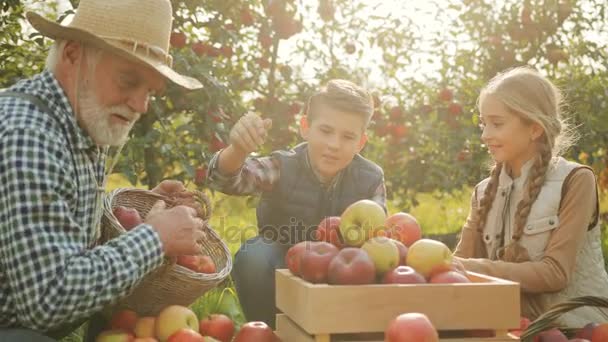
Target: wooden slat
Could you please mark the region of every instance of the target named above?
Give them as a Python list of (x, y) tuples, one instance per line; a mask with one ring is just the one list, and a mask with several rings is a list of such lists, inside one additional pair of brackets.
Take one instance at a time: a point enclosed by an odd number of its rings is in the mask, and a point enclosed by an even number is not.
[(462, 284), (426, 284), (422, 285), (382, 284), (347, 286), (336, 286), (324, 284), (312, 284), (292, 275), (288, 270), (282, 269), (276, 271), (276, 301), (278, 309), (287, 315), (308, 333), (314, 334), (374, 332), (383, 331), (390, 320), (403, 312), (418, 312), (426, 314), (438, 330), (505, 330), (518, 327), (520, 318), (519, 284), (478, 274), (471, 274), (472, 283)]
[[(383, 342), (383, 339), (347, 338), (342, 338), (339, 336), (330, 337), (329, 335), (311, 335), (307, 333), (288, 317), (283, 314), (278, 314), (276, 320), (277, 329), (276, 332), (283, 342)], [(520, 340), (518, 339), (505, 336), (504, 337), (486, 338), (451, 338), (441, 339), (440, 342), (515, 342)]]

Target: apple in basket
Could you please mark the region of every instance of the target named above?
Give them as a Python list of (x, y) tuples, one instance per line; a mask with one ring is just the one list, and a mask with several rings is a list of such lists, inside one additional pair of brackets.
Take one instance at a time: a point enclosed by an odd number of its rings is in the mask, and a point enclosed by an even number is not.
[(439, 342), (438, 333), (426, 315), (419, 313), (405, 313), (396, 317), (390, 322), (386, 331), (385, 332), (385, 342)]
[(205, 318), (200, 321), (199, 329), (200, 333), (204, 336), (209, 336), (214, 338), (222, 342), (230, 342), (234, 334), (234, 324), (232, 320), (227, 316), (223, 314), (212, 314)]
[(155, 328), (157, 338), (162, 341), (166, 341), (171, 335), (184, 328), (193, 330), (198, 333), (199, 329), (199, 321), (196, 315), (193, 311), (186, 307), (178, 305), (172, 305), (163, 309), (157, 316)]
[(119, 222), (124, 229), (128, 231), (137, 226), (143, 223), (143, 221), (139, 213), (136, 209), (124, 207), (125, 206), (118, 206), (113, 209), (113, 214)]
[(199, 273), (205, 273), (209, 274), (216, 273), (216, 266), (213, 260), (210, 256), (204, 255), (182, 255), (177, 257), (177, 264)]
[(280, 340), (266, 323), (259, 321), (252, 321), (254, 322), (249, 322), (242, 325), (233, 342), (279, 342)]

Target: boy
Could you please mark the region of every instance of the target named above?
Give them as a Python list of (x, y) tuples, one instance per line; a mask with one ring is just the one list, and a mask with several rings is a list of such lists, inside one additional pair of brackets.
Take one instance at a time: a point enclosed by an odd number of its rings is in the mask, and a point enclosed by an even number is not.
[(259, 235), (247, 241), (235, 255), (233, 275), (238, 295), (248, 321), (263, 321), (274, 328), (275, 314), (274, 272), (276, 268), (285, 268), (284, 257), (288, 248), (299, 241), (312, 240), (312, 234), (322, 219), (328, 216), (340, 216), (347, 206), (361, 199), (372, 199), (386, 209), (383, 171), (379, 166), (359, 155), (366, 141), (365, 131), (373, 111), (373, 103), (370, 94), (359, 86), (344, 80), (332, 80), (319, 92), (310, 97), (306, 110), (307, 115), (302, 121), (300, 132), (306, 142), (298, 145), (289, 151), (274, 151), (270, 156), (257, 158), (247, 157), (264, 143), (271, 121), (254, 114), (245, 115), (236, 123), (230, 133), (230, 145), (215, 155), (210, 162), (209, 177), (211, 187), (227, 194), (244, 195), (261, 193), (261, 199), (256, 211)]

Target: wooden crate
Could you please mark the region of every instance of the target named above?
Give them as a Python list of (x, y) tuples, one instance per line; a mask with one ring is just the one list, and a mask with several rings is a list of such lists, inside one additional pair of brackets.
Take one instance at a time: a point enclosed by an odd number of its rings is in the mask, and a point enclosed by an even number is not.
[[(381, 333), (386, 329), (388, 322), (398, 315), (405, 312), (418, 312), (426, 314), (439, 331), (485, 330), (495, 330), (498, 338), (470, 338), (465, 341), (514, 341), (507, 336), (507, 329), (518, 328), (520, 321), (520, 289), (518, 283), (473, 273), (468, 274), (473, 283), (459, 284), (395, 284), (343, 285), (313, 284), (293, 275), (286, 269), (278, 269), (276, 273), (276, 306), (283, 313), (277, 316), (277, 333), (285, 342), (332, 341), (360, 341), (352, 338), (353, 334), (370, 333)], [(371, 334), (365, 334), (373, 337), (369, 341), (382, 341)], [(451, 342), (464, 341), (463, 339), (446, 339)]]

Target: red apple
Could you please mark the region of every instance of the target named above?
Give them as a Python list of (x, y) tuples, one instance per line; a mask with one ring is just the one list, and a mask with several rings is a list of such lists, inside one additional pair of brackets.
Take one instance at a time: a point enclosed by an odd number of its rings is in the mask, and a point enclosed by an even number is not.
[(271, 328), (265, 323), (260, 321), (256, 321), (252, 322), (249, 322), (242, 325), (233, 342), (278, 342), (279, 338), (275, 335)]
[(250, 26), (254, 24), (254, 18), (252, 12), (247, 8), (243, 8), (240, 13), (240, 15), (241, 23), (245, 26)]
[(452, 101), (453, 97), (453, 92), (448, 88), (443, 88), (439, 93), (439, 99), (446, 102), (451, 101)]
[(228, 342), (232, 339), (234, 332), (234, 324), (232, 320), (227, 316), (223, 314), (212, 314), (206, 318), (205, 318), (200, 321), (199, 329), (200, 333), (204, 336), (209, 336), (214, 338), (222, 342)]
[(206, 168), (203, 166), (196, 168), (195, 173), (195, 175), (194, 179), (195, 183), (200, 185), (203, 184), (206, 178), (207, 172)]
[(113, 213), (116, 218), (124, 229), (128, 231), (137, 226), (143, 223), (143, 221), (139, 213), (136, 209), (124, 207), (125, 206), (118, 206), (113, 209)]
[(592, 338), (593, 330), (600, 324), (596, 323), (588, 323), (576, 333), (575, 337), (583, 339), (591, 340)]
[(391, 238), (391, 242), (396, 245), (399, 252), (399, 265), (406, 265), (408, 248), (400, 241)]
[(462, 114), (463, 110), (462, 105), (458, 104), (460, 103), (453, 102), (448, 105), (448, 113), (454, 116), (458, 116), (458, 115)]
[(526, 317), (521, 317), (520, 320), (520, 325), (518, 329), (514, 329), (510, 330), (509, 331), (510, 334), (516, 337), (520, 337), (524, 331), (528, 328), (531, 323), (530, 319), (529, 319)]
[(392, 136), (395, 138), (402, 138), (406, 136), (409, 130), (407, 126), (402, 124), (391, 124), (390, 127)]
[(312, 283), (326, 283), (328, 279), (328, 275), (329, 265), (331, 261), (339, 252), (338, 248), (327, 242), (322, 241), (316, 242), (310, 242), (310, 248), (305, 249), (302, 253), (300, 260), (300, 270), (302, 278)]
[(446, 272), (439, 273), (430, 277), (429, 283), (437, 283), (435, 284), (444, 283), (448, 284), (453, 283), (469, 283), (471, 282), (466, 276), (459, 272), (453, 271), (448, 271)]
[(385, 342), (438, 342), (439, 340), (438, 333), (426, 315), (419, 313), (405, 313), (398, 316), (390, 322), (386, 331), (385, 332)]
[(180, 32), (172, 32), (170, 38), (170, 43), (172, 47), (177, 48), (181, 48), (185, 46), (186, 44), (186, 36), (184, 33)]
[(422, 234), (421, 228), (415, 217), (407, 213), (399, 212), (388, 217), (385, 221), (385, 225), (389, 232), (389, 236), (394, 239), (402, 242), (405, 246), (409, 247), (421, 238)]
[(289, 248), (285, 256), (285, 263), (292, 274), (297, 276), (301, 276), (300, 269), (300, 259), (303, 251), (308, 248), (311, 242), (309, 241), (302, 241)]
[(608, 323), (602, 323), (595, 327), (593, 330), (591, 338), (591, 342), (603, 342), (608, 341)]
[(323, 219), (315, 231), (314, 236), (317, 241), (324, 241), (329, 242), (339, 248), (343, 248), (344, 246), (343, 240), (341, 235), (339, 229), (341, 218), (337, 216), (331, 216)]
[(113, 314), (108, 327), (112, 330), (122, 330), (130, 333), (134, 333), (135, 327), (138, 320), (138, 316), (136, 312), (132, 310), (125, 309), (117, 312)]
[[(558, 329), (554, 328), (549, 330), (545, 331), (542, 332), (537, 335), (536, 338), (538, 342), (567, 342), (568, 338)], [(601, 340), (604, 341), (606, 340)]]
[(182, 255), (177, 257), (177, 264), (199, 273), (205, 273), (210, 274), (216, 272), (216, 268), (215, 264), (213, 260), (210, 256), (194, 255)]
[(426, 283), (426, 279), (422, 275), (418, 273), (412, 268), (408, 266), (398, 266), (384, 274), (382, 282), (386, 284), (419, 284)]
[(258, 39), (260, 43), (263, 48), (268, 49), (272, 44), (272, 38), (269, 33), (265, 32), (260, 32)]
[(171, 335), (167, 340), (167, 342), (204, 342), (204, 339), (202, 335), (201, 335), (197, 332), (191, 329), (186, 328), (182, 328)]
[(198, 56), (202, 56), (206, 54), (207, 52), (208, 46), (205, 44), (201, 42), (196, 42), (192, 44), (191, 48), (194, 53)]
[(348, 247), (341, 250), (330, 262), (328, 271), (329, 273), (328, 279), (330, 284), (349, 285), (370, 284), (375, 282), (376, 272), (374, 263), (367, 253), (359, 248)]

